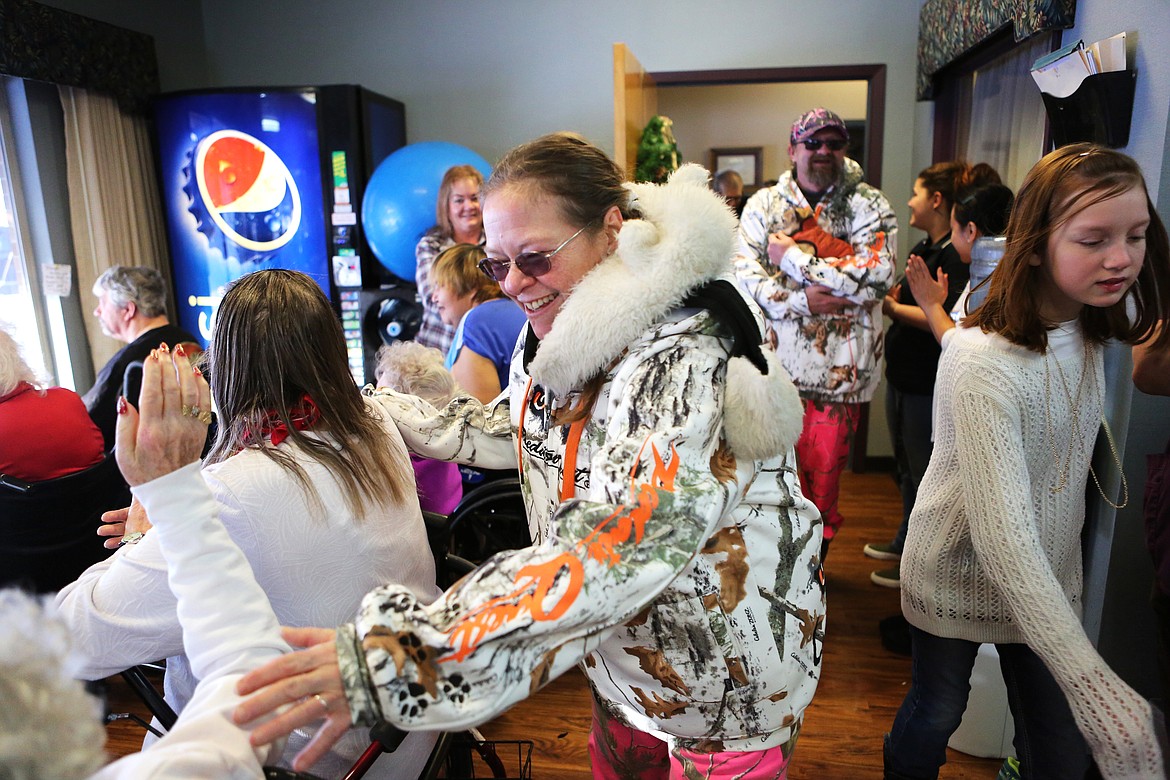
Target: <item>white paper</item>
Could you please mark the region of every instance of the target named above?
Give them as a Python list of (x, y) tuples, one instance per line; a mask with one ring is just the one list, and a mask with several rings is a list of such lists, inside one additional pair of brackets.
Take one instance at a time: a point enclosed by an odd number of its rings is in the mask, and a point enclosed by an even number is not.
[(1075, 52), (1073, 54), (1039, 69), (1032, 70), (1031, 74), (1042, 92), (1061, 98), (1067, 97), (1073, 94), (1089, 73), (1084, 62), (1079, 54)]
[(68, 265), (56, 264), (41, 264), (41, 278), (43, 294), (47, 296), (66, 297), (71, 294), (72, 274), (72, 267)]
[(356, 213), (338, 213), (336, 212), (331, 215), (331, 221), (332, 225), (357, 225), (357, 217)]
[(1126, 33), (1123, 32), (1109, 38), (1093, 43), (1090, 48), (1093, 52), (1100, 67), (1100, 72), (1126, 71)]

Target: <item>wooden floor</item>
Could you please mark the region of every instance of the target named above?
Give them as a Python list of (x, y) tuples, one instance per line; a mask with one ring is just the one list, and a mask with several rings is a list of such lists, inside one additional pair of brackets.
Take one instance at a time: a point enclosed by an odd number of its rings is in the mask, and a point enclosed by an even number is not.
[[(869, 571), (882, 565), (863, 556), (861, 547), (868, 541), (889, 541), (900, 517), (900, 500), (891, 478), (887, 474), (844, 475), (841, 502), (846, 524), (831, 549), (826, 566), (829, 610), (821, 683), (805, 715), (804, 727), (789, 772), (790, 780), (863, 780), (882, 777), (881, 742), (906, 691), (910, 672), (910, 659), (883, 650), (877, 634), (878, 620), (899, 610), (898, 592), (870, 584)], [(487, 738), (499, 740), (528, 740), (532, 741), (532, 777), (538, 780), (590, 780), (586, 743), (590, 717), (589, 693), (583, 677), (574, 669), (532, 697), (481, 728)], [(994, 779), (1001, 761), (975, 758), (951, 750), (940, 778)], [(142, 728), (122, 721), (106, 727), (110, 738), (107, 750), (118, 756), (139, 748)], [(109, 688), (114, 709), (141, 708), (114, 678)], [(515, 772), (515, 754), (504, 756)]]

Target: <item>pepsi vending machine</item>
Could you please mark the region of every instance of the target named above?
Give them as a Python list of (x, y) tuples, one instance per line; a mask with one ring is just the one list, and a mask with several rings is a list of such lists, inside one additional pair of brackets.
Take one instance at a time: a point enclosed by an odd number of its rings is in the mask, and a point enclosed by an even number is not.
[(227, 284), (245, 273), (270, 268), (301, 270), (313, 278), (332, 301), (341, 319), (355, 383), (372, 380), (373, 354), (381, 341), (362, 332), (363, 310), (397, 298), (414, 301), (414, 290), (398, 282), (373, 256), (363, 236), (359, 218), (364, 185), (380, 161), (405, 144), (405, 108), (402, 103), (352, 84), (308, 87), (247, 88), (165, 94), (155, 99), (154, 112), (161, 185), (180, 325), (208, 344), (217, 305)]

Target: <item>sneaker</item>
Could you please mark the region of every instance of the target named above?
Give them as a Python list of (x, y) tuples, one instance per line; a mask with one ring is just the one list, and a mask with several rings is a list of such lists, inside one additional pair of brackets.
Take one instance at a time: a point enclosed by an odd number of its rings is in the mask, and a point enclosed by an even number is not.
[(882, 587), (895, 588), (900, 588), (900, 566), (895, 566), (888, 569), (871, 572), (870, 578), (873, 583)]
[(1014, 757), (1008, 757), (1000, 769), (995, 780), (1020, 780), (1021, 776), (1021, 766), (1019, 761)]
[(889, 542), (884, 544), (866, 544), (863, 549), (864, 554), (869, 557), (880, 560), (893, 560), (898, 561), (901, 557), (901, 552), (893, 549)]

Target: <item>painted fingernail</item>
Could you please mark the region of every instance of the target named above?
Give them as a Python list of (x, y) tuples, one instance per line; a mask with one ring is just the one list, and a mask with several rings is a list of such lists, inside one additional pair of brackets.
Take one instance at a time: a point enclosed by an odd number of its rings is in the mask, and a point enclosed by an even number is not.
[(128, 409), (128, 405), (126, 400), (124, 396), (119, 396), (117, 402), (116, 407), (118, 415), (125, 415)]
[(198, 377), (202, 377), (202, 373), (200, 369), (196, 366), (191, 367), (193, 368), (194, 375)]
[(158, 346), (159, 352), (166, 355), (169, 351), (168, 345), (164, 342)]
[(181, 357), (185, 357), (185, 352), (183, 348), (182, 343), (176, 346), (174, 351), (177, 356)]

